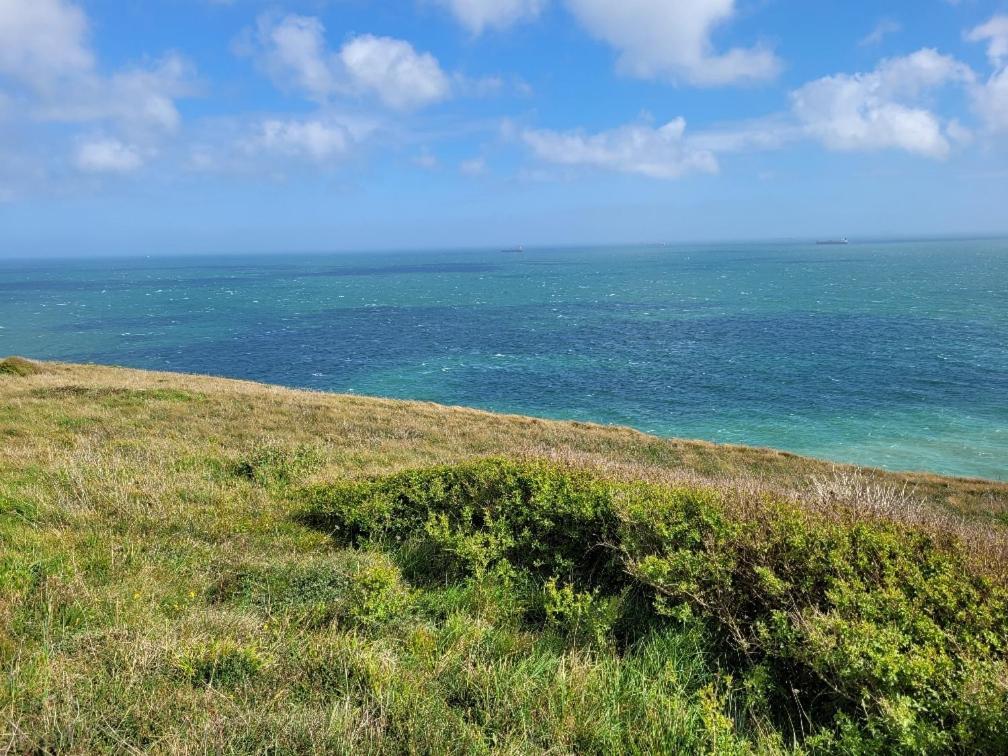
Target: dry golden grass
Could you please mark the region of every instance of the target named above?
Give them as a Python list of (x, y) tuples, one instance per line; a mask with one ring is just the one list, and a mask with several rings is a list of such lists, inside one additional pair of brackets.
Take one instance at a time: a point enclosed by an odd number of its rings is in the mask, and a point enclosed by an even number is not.
[(475, 455), (506, 454), (550, 459), (595, 468), (622, 476), (659, 482), (682, 480), (763, 487), (776, 492), (807, 492), (810, 485), (820, 490), (828, 477), (845, 482), (834, 493), (847, 492), (860, 504), (865, 487), (887, 498), (896, 490), (908, 492), (908, 498), (968, 517), (999, 519), (1008, 515), (1008, 483), (916, 473), (893, 473), (812, 459), (776, 450), (654, 437), (623, 427), (545, 420), (425, 403), (310, 392), (220, 378), (44, 362), (44, 373), (0, 379), (5, 438), (4, 461), (49, 462), (100, 455), (141, 464), (145, 455), (155, 464), (205, 451), (220, 459), (233, 459), (262, 444), (288, 448), (311, 444), (325, 450), (328, 463), (318, 476), (364, 475), (424, 464), (452, 462)]

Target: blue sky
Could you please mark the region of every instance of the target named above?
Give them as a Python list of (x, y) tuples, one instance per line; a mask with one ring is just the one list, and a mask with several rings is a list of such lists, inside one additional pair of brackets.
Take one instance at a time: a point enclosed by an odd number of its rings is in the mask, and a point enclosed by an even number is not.
[(1008, 1), (932, 0), (869, 2), (774, 0), (317, 0), (269, 4), (252, 0), (0, 0), (0, 256), (254, 252), (815, 237), (1008, 233)]

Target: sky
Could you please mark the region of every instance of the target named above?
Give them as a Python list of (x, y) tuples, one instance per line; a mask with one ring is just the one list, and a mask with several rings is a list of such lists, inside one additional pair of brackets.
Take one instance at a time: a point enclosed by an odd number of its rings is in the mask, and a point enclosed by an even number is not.
[(670, 242), (784, 238), (1008, 234), (1008, 0), (385, 0), (306, 0), (297, 3), (239, 0), (0, 0), (0, 257), (190, 253), (246, 253)]

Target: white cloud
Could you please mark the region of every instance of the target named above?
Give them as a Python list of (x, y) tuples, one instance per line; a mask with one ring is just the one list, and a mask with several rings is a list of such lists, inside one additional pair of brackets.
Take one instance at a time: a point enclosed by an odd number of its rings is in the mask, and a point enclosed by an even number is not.
[(298, 121), (268, 120), (262, 124), (259, 142), (266, 149), (292, 155), (305, 155), (317, 160), (323, 160), (346, 152), (351, 140), (346, 129), (338, 125), (327, 124), (318, 120)]
[(362, 35), (351, 40), (341, 49), (339, 57), (351, 79), (357, 88), (372, 92), (385, 104), (395, 109), (413, 109), (445, 99), (449, 95), (450, 83), (436, 59), (428, 53), (419, 54), (408, 42), (391, 38)]
[(263, 152), (281, 156), (308, 159), (315, 162), (324, 162), (343, 157), (370, 135), (377, 127), (374, 122), (363, 119), (330, 115), (320, 115), (316, 117), (298, 119), (268, 118), (259, 123), (251, 136), (240, 141), (244, 153), (253, 155)]
[(987, 55), (995, 70), (986, 81), (978, 83), (972, 88), (971, 95), (974, 109), (991, 132), (1008, 132), (1008, 16), (996, 15), (983, 24), (969, 31), (966, 36), (968, 40), (978, 42), (987, 41)]
[(94, 65), (94, 58), (87, 46), (88, 26), (86, 16), (79, 8), (61, 0), (0, 0), (0, 73), (22, 81), (37, 89), (49, 88), (59, 77), (90, 71)]
[(792, 93), (792, 111), (807, 134), (834, 150), (874, 150), (892, 148), (941, 159), (949, 153), (950, 145), (945, 126), (938, 116), (918, 103), (919, 97), (947, 83), (968, 83), (973, 77), (971, 70), (960, 62), (929, 49), (923, 49), (908, 56), (885, 60), (872, 72), (829, 76), (809, 82)]
[(470, 159), (460, 162), (459, 169), (463, 175), (472, 176), (483, 175), (486, 171), (486, 162), (484, 158), (480, 157)]
[(718, 168), (715, 156), (708, 150), (693, 146), (685, 137), (685, 121), (680, 117), (657, 128), (641, 124), (630, 124), (612, 130), (591, 134), (578, 131), (525, 130), (520, 136), (539, 158), (545, 161), (563, 165), (592, 167), (664, 179), (676, 178), (688, 173), (715, 173)]
[(503, 29), (512, 25), (519, 21), (534, 18), (540, 13), (545, 4), (545, 0), (439, 0), (440, 4), (448, 8), (460, 23), (472, 33), (478, 35), (488, 28)]
[[(72, 165), (85, 172), (126, 172), (138, 169), (146, 156), (154, 153), (156, 143), (178, 128), (181, 119), (175, 101), (194, 92), (191, 66), (179, 55), (169, 54), (152, 64), (102, 72), (90, 45), (88, 18), (79, 6), (65, 0), (0, 0), (0, 85), (5, 86), (6, 120), (31, 137), (31, 143), (46, 145), (34, 158), (43, 163), (50, 163), (52, 152), (66, 153)], [(40, 130), (43, 124), (97, 124), (107, 138), (84, 140), (67, 148), (65, 129)]]
[(1008, 66), (994, 73), (984, 82), (975, 86), (971, 93), (974, 109), (984, 122), (988, 129), (993, 132), (1008, 132)]
[(278, 83), (301, 91), (310, 99), (323, 103), (338, 95), (372, 95), (389, 107), (401, 110), (415, 109), (447, 98), (451, 92), (451, 81), (431, 54), (417, 52), (408, 42), (388, 37), (361, 35), (348, 40), (339, 51), (333, 52), (326, 47), (324, 26), (317, 18), (289, 15), (277, 20), (266, 15), (259, 19), (257, 37), (263, 66)]
[(966, 34), (967, 40), (975, 42), (985, 41), (988, 43), (987, 54), (993, 66), (1000, 67), (1008, 63), (1008, 15), (995, 15), (985, 23), (974, 28)]
[(108, 77), (84, 76), (78, 78), (55, 97), (38, 98), (30, 113), (41, 120), (73, 123), (108, 120), (131, 132), (152, 130), (173, 133), (178, 127), (181, 120), (175, 101), (193, 92), (191, 66), (178, 55), (170, 54), (148, 69), (135, 68), (117, 72)]
[(875, 81), (879, 94), (888, 97), (917, 97), (932, 89), (952, 83), (966, 84), (974, 79), (974, 73), (967, 65), (950, 56), (944, 55), (931, 48), (924, 48), (909, 55), (882, 60), (873, 73), (859, 75), (862, 79)]
[(879, 21), (872, 30), (857, 43), (861, 46), (871, 46), (880, 44), (886, 37), (902, 30), (901, 24), (894, 20), (886, 18)]
[(260, 17), (258, 24), (259, 41), (263, 50), (263, 62), (268, 71), (276, 78), (301, 90), (313, 99), (324, 100), (339, 89), (335, 57), (327, 51), (324, 36), (324, 27), (318, 18), (289, 15), (277, 22), (267, 16)]
[(778, 149), (805, 136), (804, 129), (797, 123), (792, 115), (786, 113), (741, 121), (714, 127), (693, 134), (690, 138), (690, 143), (694, 148), (708, 151), (716, 154)]
[[(687, 135), (682, 118), (658, 128), (637, 124), (595, 134), (533, 130), (522, 132), (521, 137), (540, 159), (558, 164), (585, 165), (662, 178), (672, 178), (694, 172), (715, 172), (718, 168), (717, 155), (756, 150), (773, 150), (810, 138), (833, 150), (862, 151), (897, 149), (933, 158), (946, 157), (954, 143), (963, 145), (973, 139), (970, 130), (954, 119), (945, 121), (927, 108), (927, 99), (943, 86), (951, 84), (971, 86), (975, 78), (971, 69), (961, 62), (926, 48), (907, 56), (883, 60), (872, 72), (829, 76), (808, 83), (791, 93), (791, 109), (777, 114), (720, 125)], [(1008, 95), (1008, 75), (998, 82)], [(1008, 107), (1000, 113), (1008, 124)]]
[(36, 120), (69, 122), (112, 121), (135, 129), (149, 127), (170, 131), (177, 127), (180, 119), (174, 101), (192, 93), (192, 73), (189, 65), (179, 55), (168, 55), (149, 68), (128, 68), (106, 76), (99, 73), (87, 40), (88, 26), (86, 16), (78, 7), (62, 0), (0, 0), (0, 75), (14, 83), (14, 95), (19, 99), (23, 115)]
[(82, 171), (94, 173), (127, 173), (132, 172), (140, 168), (144, 161), (138, 150), (134, 147), (115, 139), (99, 139), (81, 143), (78, 147), (75, 154), (75, 164)]
[(764, 80), (774, 77), (780, 69), (780, 62), (772, 51), (759, 46), (716, 51), (710, 37), (714, 29), (732, 19), (736, 15), (735, 0), (576, 0), (567, 0), (568, 8), (591, 33), (620, 51), (619, 68), (630, 75), (645, 78), (663, 78), (706, 86)]

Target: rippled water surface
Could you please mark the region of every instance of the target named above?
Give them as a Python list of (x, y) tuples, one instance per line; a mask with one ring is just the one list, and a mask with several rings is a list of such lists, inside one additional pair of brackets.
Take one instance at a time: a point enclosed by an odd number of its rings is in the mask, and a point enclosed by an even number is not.
[(0, 353), (217, 374), (310, 388), (420, 399), (543, 416), (624, 424), (663, 435), (777, 447), (816, 456), (900, 469), (916, 469), (1008, 479), (1008, 240), (865, 243), (835, 246), (772, 244), (528, 250), (519, 254), (492, 251), (66, 261), (0, 261)]

